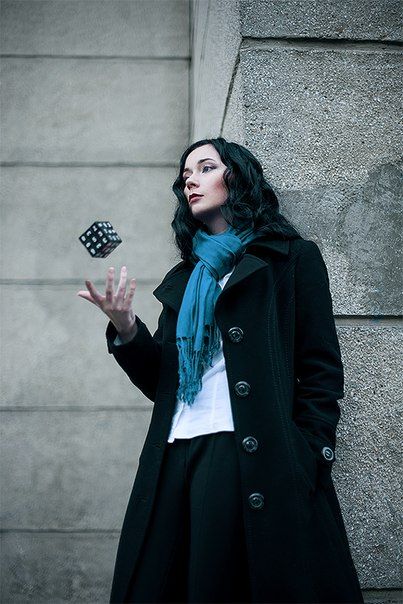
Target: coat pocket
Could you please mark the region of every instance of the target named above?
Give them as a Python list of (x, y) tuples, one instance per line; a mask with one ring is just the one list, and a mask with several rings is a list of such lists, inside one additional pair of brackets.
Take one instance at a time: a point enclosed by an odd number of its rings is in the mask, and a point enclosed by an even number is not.
[(294, 421), (291, 421), (291, 429), (293, 445), (298, 468), (300, 474), (312, 491), (315, 490), (317, 484), (318, 462), (316, 456), (309, 443), (306, 439), (303, 434)]

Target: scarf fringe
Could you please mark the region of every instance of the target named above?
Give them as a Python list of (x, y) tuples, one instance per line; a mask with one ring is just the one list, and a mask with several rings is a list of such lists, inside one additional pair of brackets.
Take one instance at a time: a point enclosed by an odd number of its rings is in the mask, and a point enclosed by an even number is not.
[(177, 397), (188, 405), (192, 405), (198, 393), (202, 387), (202, 378), (204, 373), (208, 366), (212, 368), (213, 362), (213, 358), (220, 349), (220, 333), (216, 323), (212, 326), (208, 325), (204, 327), (203, 339), (204, 343), (201, 351), (194, 351), (193, 338), (178, 338), (179, 360), (179, 365), (181, 369), (179, 375), (179, 386), (177, 392)]

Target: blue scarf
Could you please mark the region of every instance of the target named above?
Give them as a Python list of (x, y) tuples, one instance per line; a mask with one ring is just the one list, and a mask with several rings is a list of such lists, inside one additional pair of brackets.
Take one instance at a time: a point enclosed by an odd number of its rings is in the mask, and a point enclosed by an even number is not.
[(202, 377), (207, 366), (212, 366), (212, 358), (218, 351), (220, 347), (220, 333), (214, 317), (215, 304), (221, 291), (218, 281), (231, 270), (249, 242), (263, 234), (250, 228), (238, 231), (230, 225), (226, 231), (216, 234), (210, 235), (199, 229), (193, 237), (193, 259), (196, 263), (186, 287), (178, 317), (176, 333), (176, 342), (179, 353), (179, 385), (176, 397), (189, 405), (193, 404), (195, 398), (202, 386)]

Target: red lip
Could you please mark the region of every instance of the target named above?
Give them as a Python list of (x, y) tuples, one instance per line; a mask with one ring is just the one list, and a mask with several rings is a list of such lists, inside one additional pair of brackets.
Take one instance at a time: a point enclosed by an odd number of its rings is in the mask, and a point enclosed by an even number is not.
[(202, 197), (204, 195), (200, 195), (194, 194), (190, 196), (189, 197), (189, 203), (191, 203), (198, 198)]

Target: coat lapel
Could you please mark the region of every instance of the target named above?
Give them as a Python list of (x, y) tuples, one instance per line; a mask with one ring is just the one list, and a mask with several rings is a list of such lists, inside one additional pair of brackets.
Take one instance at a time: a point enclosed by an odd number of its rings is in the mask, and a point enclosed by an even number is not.
[[(282, 256), (287, 256), (289, 252), (289, 240), (268, 239), (268, 237), (257, 239), (246, 246), (245, 251), (225, 285), (221, 295), (223, 295), (258, 270), (268, 265), (268, 262), (259, 255), (265, 251)], [(153, 294), (161, 303), (169, 305), (178, 313), (180, 309), (185, 290), (189, 279), (194, 267), (183, 260), (171, 269), (153, 292)]]

